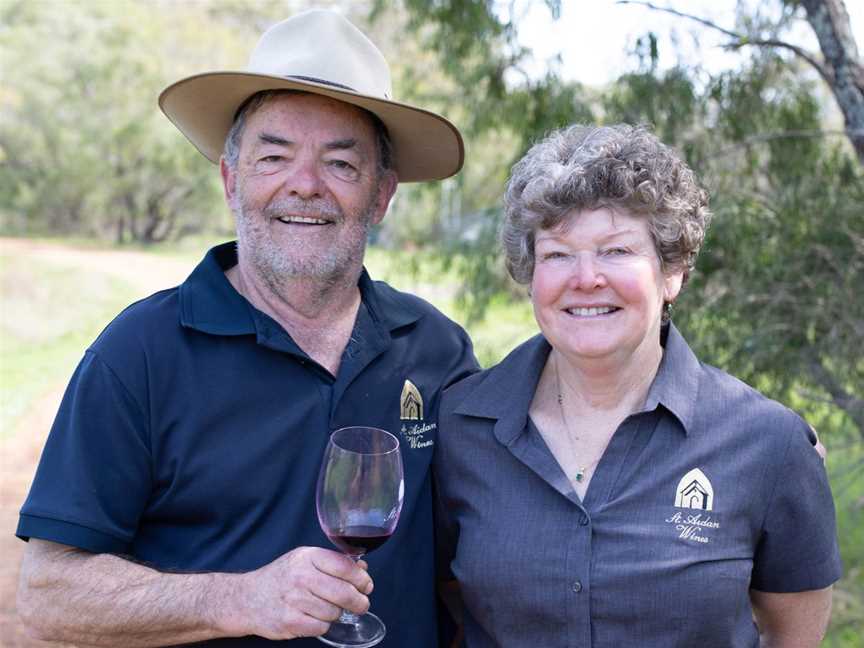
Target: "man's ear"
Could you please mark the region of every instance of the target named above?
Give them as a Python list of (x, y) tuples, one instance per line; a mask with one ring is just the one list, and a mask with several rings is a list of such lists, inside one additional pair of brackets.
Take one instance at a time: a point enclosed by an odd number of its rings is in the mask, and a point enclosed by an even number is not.
[(229, 207), (233, 209), (236, 195), (236, 174), (234, 170), (227, 162), (223, 155), (220, 158), (220, 172), (222, 180), (225, 200)]
[(396, 191), (398, 184), (398, 177), (395, 171), (389, 170), (382, 173), (379, 182), (376, 209), (374, 216), (371, 220), (372, 224), (377, 224), (381, 222), (385, 216), (392, 198)]

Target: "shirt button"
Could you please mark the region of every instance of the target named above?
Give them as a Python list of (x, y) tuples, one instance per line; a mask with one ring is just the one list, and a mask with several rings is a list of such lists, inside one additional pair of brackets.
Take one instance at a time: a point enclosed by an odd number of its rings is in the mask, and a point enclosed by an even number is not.
[(582, 526), (586, 526), (587, 525), (589, 521), (587, 517), (588, 516), (581, 516), (579, 520), (579, 524)]
[(577, 580), (572, 584), (572, 588), (573, 592), (578, 593), (582, 591), (582, 586), (581, 582)]

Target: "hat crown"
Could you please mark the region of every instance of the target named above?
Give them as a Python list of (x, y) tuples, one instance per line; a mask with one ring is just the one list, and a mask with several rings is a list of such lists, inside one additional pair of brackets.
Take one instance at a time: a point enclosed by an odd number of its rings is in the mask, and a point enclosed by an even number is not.
[(341, 15), (328, 10), (311, 10), (299, 14), (270, 27), (262, 36), (251, 55), (247, 72), (300, 79), (332, 85), (358, 93), (388, 100), (393, 99), (389, 66), (380, 51), (368, 38)]

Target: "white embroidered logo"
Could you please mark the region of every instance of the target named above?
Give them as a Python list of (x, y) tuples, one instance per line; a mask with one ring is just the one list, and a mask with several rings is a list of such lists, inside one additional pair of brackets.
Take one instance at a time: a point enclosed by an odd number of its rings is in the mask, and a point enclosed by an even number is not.
[(713, 510), (714, 498), (714, 493), (713, 488), (710, 482), (703, 472), (698, 468), (694, 468), (684, 475), (680, 481), (676, 490), (675, 507), (688, 508), (709, 511)]

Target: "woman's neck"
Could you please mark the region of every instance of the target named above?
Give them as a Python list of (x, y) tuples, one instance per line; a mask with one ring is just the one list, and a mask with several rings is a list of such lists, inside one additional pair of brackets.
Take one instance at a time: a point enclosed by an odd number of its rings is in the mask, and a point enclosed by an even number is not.
[(614, 359), (593, 360), (571, 359), (555, 349), (551, 351), (558, 366), (561, 394), (572, 403), (574, 414), (586, 414), (604, 412), (617, 412), (629, 414), (639, 410), (645, 402), (649, 390), (659, 368), (663, 352), (658, 340), (656, 344), (646, 348), (628, 358), (626, 362), (618, 362)]

